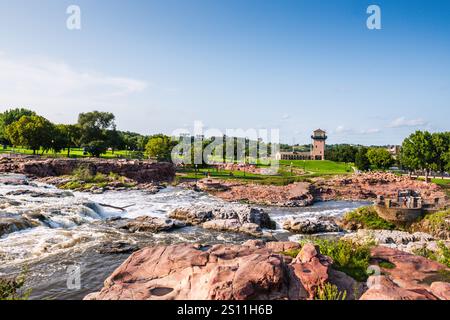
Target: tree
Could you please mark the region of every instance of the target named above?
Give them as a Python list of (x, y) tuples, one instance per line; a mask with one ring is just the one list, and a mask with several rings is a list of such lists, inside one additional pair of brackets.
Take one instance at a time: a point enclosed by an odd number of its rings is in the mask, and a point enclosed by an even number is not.
[(425, 171), (425, 175), (427, 183), (429, 180), (429, 175), (431, 170), (435, 164), (436, 158), (436, 152), (432, 137), (430, 133), (426, 131), (416, 131), (403, 141), (402, 147), (401, 156), (402, 165), (410, 170), (421, 170)]
[(370, 148), (367, 152), (367, 157), (371, 165), (372, 165), (378, 169), (386, 170), (387, 169), (394, 163), (394, 160), (389, 151), (383, 148)]
[(326, 151), (326, 155), (325, 156), (327, 160), (338, 162), (352, 163), (356, 161), (356, 155), (359, 149), (355, 146), (350, 145), (346, 144), (341, 144), (343, 145), (333, 145), (328, 147)]
[(70, 157), (71, 148), (80, 145), (80, 141), (81, 131), (79, 125), (67, 124), (60, 124), (55, 126), (55, 133), (54, 144), (53, 142), (54, 147), (53, 148), (55, 152), (58, 152), (67, 147), (67, 157)]
[(88, 144), (93, 141), (107, 141), (107, 129), (115, 129), (115, 117), (112, 113), (106, 112), (92, 111), (94, 112), (82, 113), (79, 114), (78, 122), (81, 132), (81, 142), (84, 144)]
[(159, 161), (171, 161), (171, 154), (173, 147), (177, 144), (170, 137), (160, 134), (150, 138), (146, 146), (145, 150), (148, 157), (155, 158)]
[(9, 141), (6, 132), (6, 127), (13, 123), (14, 122), (18, 121), (22, 116), (31, 116), (36, 115), (36, 113), (30, 110), (23, 108), (14, 108), (16, 109), (11, 109), (6, 111), (2, 113), (0, 113), (0, 143), (4, 144), (8, 144), (12, 141)]
[(432, 168), (437, 171), (441, 173), (442, 177), (445, 171), (448, 164), (445, 154), (449, 151), (450, 147), (450, 132), (444, 132), (442, 133), (433, 133), (431, 138), (432, 140), (434, 151), (434, 159)]
[(33, 150), (33, 154), (42, 147), (45, 150), (49, 150), (52, 146), (52, 142), (54, 130), (53, 124), (42, 116), (31, 115), (33, 116), (22, 116), (19, 120), (14, 122), (6, 127), (6, 134), (9, 140), (15, 145), (26, 146)]
[(85, 147), (85, 151), (94, 157), (100, 157), (101, 154), (106, 153), (107, 149), (107, 147), (105, 141), (101, 140), (95, 140), (97, 141), (92, 141), (88, 143)]
[(358, 150), (358, 151), (355, 156), (355, 164), (358, 169), (362, 171), (366, 171), (370, 169), (370, 162), (367, 155), (368, 149), (369, 148), (364, 147), (360, 147)]

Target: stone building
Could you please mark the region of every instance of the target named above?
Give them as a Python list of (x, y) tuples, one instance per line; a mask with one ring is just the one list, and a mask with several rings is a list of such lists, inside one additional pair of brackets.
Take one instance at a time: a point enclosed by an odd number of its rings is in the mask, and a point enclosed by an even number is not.
[(325, 149), (327, 136), (325, 131), (320, 129), (316, 129), (313, 133), (311, 137), (312, 138), (312, 142), (310, 151), (304, 152), (278, 152), (276, 155), (276, 160), (325, 160)]

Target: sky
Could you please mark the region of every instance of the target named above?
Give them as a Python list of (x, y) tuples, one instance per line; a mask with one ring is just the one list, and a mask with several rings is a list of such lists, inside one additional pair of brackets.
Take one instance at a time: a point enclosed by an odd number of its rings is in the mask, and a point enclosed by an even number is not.
[[(328, 143), (347, 143), (371, 145), (400, 144), (405, 137), (416, 130), (449, 131), (450, 115), (450, 1), (382, 0), (303, 1), (299, 0), (131, 0), (127, 1), (111, 0), (0, 0), (0, 111), (15, 107), (28, 107), (56, 123), (76, 123), (78, 113), (96, 110), (114, 112), (118, 129), (148, 134), (161, 133), (169, 134), (181, 129), (192, 131), (195, 121), (201, 121), (206, 129), (279, 129), (281, 141), (287, 143), (309, 143), (312, 129), (321, 128), (328, 132)], [(366, 25), (368, 5), (377, 4), (381, 10), (381, 30), (369, 30)], [(69, 15), (66, 11), (69, 5), (78, 5), (81, 10), (81, 30), (69, 30), (66, 25)]]

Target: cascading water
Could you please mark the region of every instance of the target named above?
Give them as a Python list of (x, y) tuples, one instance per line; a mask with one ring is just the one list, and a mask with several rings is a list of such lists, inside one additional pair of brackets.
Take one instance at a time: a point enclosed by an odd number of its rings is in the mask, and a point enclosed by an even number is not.
[[(120, 248), (143, 247), (148, 245), (190, 242), (207, 244), (222, 243), (241, 243), (250, 237), (240, 234), (205, 230), (199, 227), (187, 227), (168, 232), (154, 233), (127, 233), (109, 222), (115, 218), (135, 218), (141, 216), (166, 217), (169, 212), (176, 208), (190, 205), (222, 203), (222, 201), (206, 194), (170, 186), (156, 194), (136, 190), (124, 191), (112, 191), (101, 194), (92, 194), (76, 192), (64, 192), (52, 186), (27, 181), (22, 175), (0, 175), (0, 276), (9, 276), (19, 273), (26, 265), (28, 269), (27, 284), (33, 289), (31, 298), (79, 299), (88, 293), (99, 289), (109, 274), (129, 256), (130, 252), (105, 250), (112, 244), (117, 244)], [(286, 218), (293, 216), (339, 216), (350, 210), (366, 204), (359, 202), (327, 202), (304, 208), (264, 208), (279, 225), (275, 233), (285, 240), (291, 235), (279, 227)], [(67, 285), (68, 268), (74, 265), (80, 267), (81, 279), (81, 289), (70, 289)], [(119, 208), (128, 207), (123, 211), (100, 205), (100, 203)]]

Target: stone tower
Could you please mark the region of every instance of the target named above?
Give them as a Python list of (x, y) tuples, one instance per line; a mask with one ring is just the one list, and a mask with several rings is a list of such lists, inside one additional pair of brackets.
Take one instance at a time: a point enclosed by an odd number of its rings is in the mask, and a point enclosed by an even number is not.
[(312, 144), (311, 157), (312, 160), (325, 160), (325, 143), (327, 138), (326, 133), (324, 130), (318, 129), (314, 131), (312, 137), (311, 135), (312, 140)]

